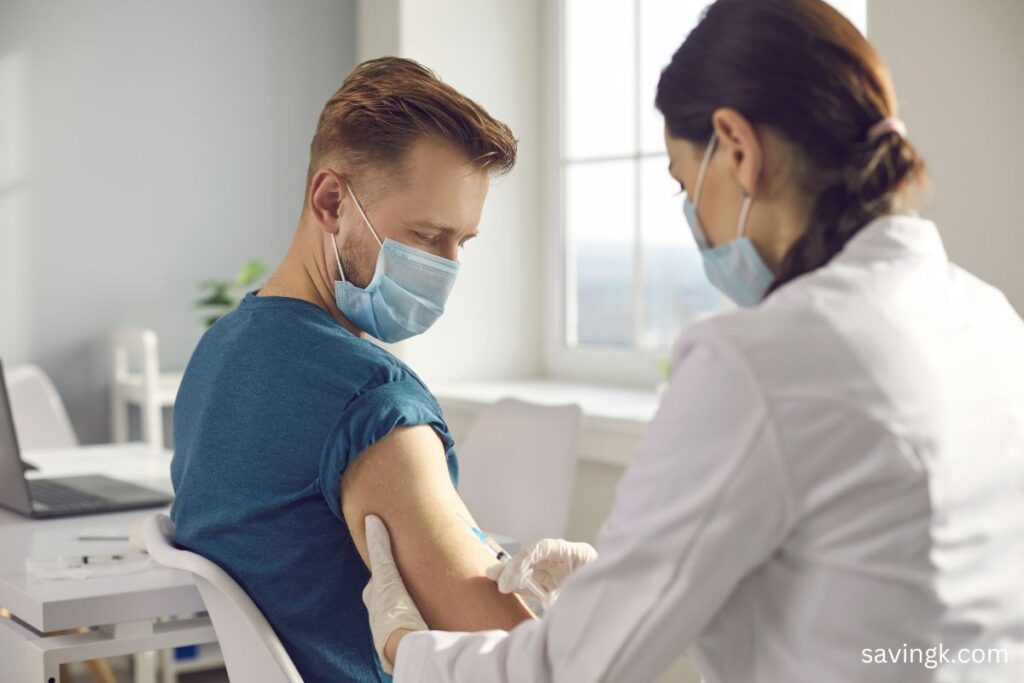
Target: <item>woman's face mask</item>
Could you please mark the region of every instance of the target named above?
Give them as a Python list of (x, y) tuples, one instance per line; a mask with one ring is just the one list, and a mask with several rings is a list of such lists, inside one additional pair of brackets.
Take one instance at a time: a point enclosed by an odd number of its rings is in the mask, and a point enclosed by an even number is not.
[(702, 160), (692, 195), (692, 202), (689, 193), (684, 201), (683, 211), (702, 256), (705, 272), (710, 282), (738, 305), (746, 307), (754, 306), (761, 301), (776, 277), (763, 261), (750, 239), (745, 236), (746, 223), (752, 202), (752, 196), (744, 195), (735, 239), (712, 247), (699, 221), (698, 208), (705, 177), (712, 156), (717, 146), (717, 136), (713, 133)]

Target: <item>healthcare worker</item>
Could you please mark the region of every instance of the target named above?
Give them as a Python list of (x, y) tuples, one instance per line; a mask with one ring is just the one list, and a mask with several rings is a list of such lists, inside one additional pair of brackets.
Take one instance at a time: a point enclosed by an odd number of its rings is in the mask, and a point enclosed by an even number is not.
[[(895, 93), (878, 54), (852, 24), (822, 0), (717, 0), (661, 73), (655, 104), (664, 116), (671, 174), (687, 192), (684, 209), (711, 281), (741, 307), (693, 326), (677, 341), (669, 390), (619, 485), (613, 509), (595, 547), (550, 540), (534, 545), (494, 572), (502, 591), (521, 590), (526, 574), (561, 594), (543, 617), (507, 632), (451, 633), (427, 631), (392, 562), (385, 524), (371, 515), (366, 524), (373, 576), (364, 593), (376, 643), (397, 681), (535, 682), (651, 681), (688, 649), (706, 682), (974, 681), (1024, 682), (1024, 324), (1000, 292), (948, 261), (936, 226), (912, 212), (912, 193), (925, 171), (897, 115)], [(953, 227), (985, 241), (985, 225)]]

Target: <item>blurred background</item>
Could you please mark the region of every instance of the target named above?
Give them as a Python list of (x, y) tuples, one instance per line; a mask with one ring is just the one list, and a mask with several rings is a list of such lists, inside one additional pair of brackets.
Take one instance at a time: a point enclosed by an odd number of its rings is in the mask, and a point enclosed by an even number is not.
[[(263, 0), (164, 3), (123, 0), (1, 0), (0, 5), (0, 357), (7, 363), (36, 362), (49, 371), (84, 442), (109, 439), (110, 331), (126, 324), (157, 332), (161, 368), (182, 369), (205, 326), (195, 306), (204, 280), (231, 280), (246, 261), (256, 258), (272, 268), (288, 246), (301, 206), (308, 145), (321, 106), (358, 60), (389, 53), (417, 58), (512, 126), (521, 142), (521, 164), (493, 186), (478, 240), (469, 251), (447, 315), (428, 335), (396, 349), (431, 382), (552, 377), (653, 389), (673, 338), (688, 321), (723, 304), (707, 285), (664, 167), (660, 120), (651, 103), (659, 71), (699, 15), (704, 0), (427, 1)], [(1007, 292), (1018, 309), (1024, 308), (1023, 234), (1018, 225), (1018, 163), (1024, 155), (1021, 28), (1024, 24), (1024, 4), (1013, 0), (843, 0), (837, 4), (876, 43), (892, 70), (912, 139), (929, 162), (935, 182), (924, 212), (938, 222), (953, 259)]]
[[(672, 341), (688, 322), (725, 306), (705, 280), (666, 167), (653, 91), (661, 68), (696, 21), (706, 0), (180, 0), (0, 0), (0, 358), (5, 364), (36, 363), (52, 377), (83, 444), (118, 438), (111, 400), (116, 329), (148, 329), (160, 370), (171, 378), (183, 369), (212, 312), (195, 306), (204, 299), (227, 308), (239, 293), (260, 283), (259, 261), (272, 270), (290, 242), (302, 206), (308, 147), (320, 108), (357, 62), (389, 53), (417, 59), (511, 126), (520, 141), (520, 161), (513, 173), (493, 183), (477, 240), (465, 251), (459, 280), (444, 318), (425, 336), (393, 347), (438, 393), (458, 437), (482, 406), (505, 394), (546, 402), (578, 402), (585, 413), (569, 526), (570, 536), (591, 541), (610, 505), (616, 482), (655, 407)], [(1020, 162), (1024, 158), (1023, 3), (1018, 0), (836, 0), (835, 4), (873, 41), (890, 67), (910, 136), (930, 166), (934, 182), (922, 212), (937, 222), (952, 259), (1003, 290), (1024, 314), (1024, 232), (1020, 225)], [(146, 438), (141, 410), (131, 407), (127, 438)], [(173, 394), (159, 411), (169, 446)]]

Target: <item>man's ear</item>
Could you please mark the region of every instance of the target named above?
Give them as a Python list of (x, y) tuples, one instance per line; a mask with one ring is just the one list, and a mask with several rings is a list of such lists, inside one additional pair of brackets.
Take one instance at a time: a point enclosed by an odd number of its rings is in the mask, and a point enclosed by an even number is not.
[(730, 108), (720, 108), (713, 113), (712, 122), (719, 144), (723, 151), (733, 177), (747, 195), (755, 196), (757, 192), (764, 159), (764, 151), (759, 137), (752, 124), (739, 112)]
[(347, 187), (339, 175), (327, 169), (320, 169), (315, 172), (311, 180), (307, 200), (309, 212), (318, 226), (327, 233), (334, 234), (338, 233), (338, 219), (343, 198), (347, 193)]

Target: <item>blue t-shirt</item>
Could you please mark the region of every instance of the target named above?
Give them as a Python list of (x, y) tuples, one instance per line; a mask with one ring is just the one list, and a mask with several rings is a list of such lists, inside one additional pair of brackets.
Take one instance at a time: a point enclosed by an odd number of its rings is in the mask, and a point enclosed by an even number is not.
[(423, 382), (396, 357), (341, 328), (322, 308), (297, 299), (248, 295), (235, 311), (223, 317), (203, 336), (189, 363), (174, 408), (175, 451), (171, 471), (176, 496), (171, 515), (176, 524), (175, 542), (216, 562), (234, 578), (266, 616), (306, 682), (389, 681), (378, 665), (361, 593), (370, 575), (356, 550), (340, 510), (339, 479), (345, 468), (365, 449), (400, 426), (430, 424), (442, 440), (453, 484), (458, 478), (453, 441), (438, 404)]

